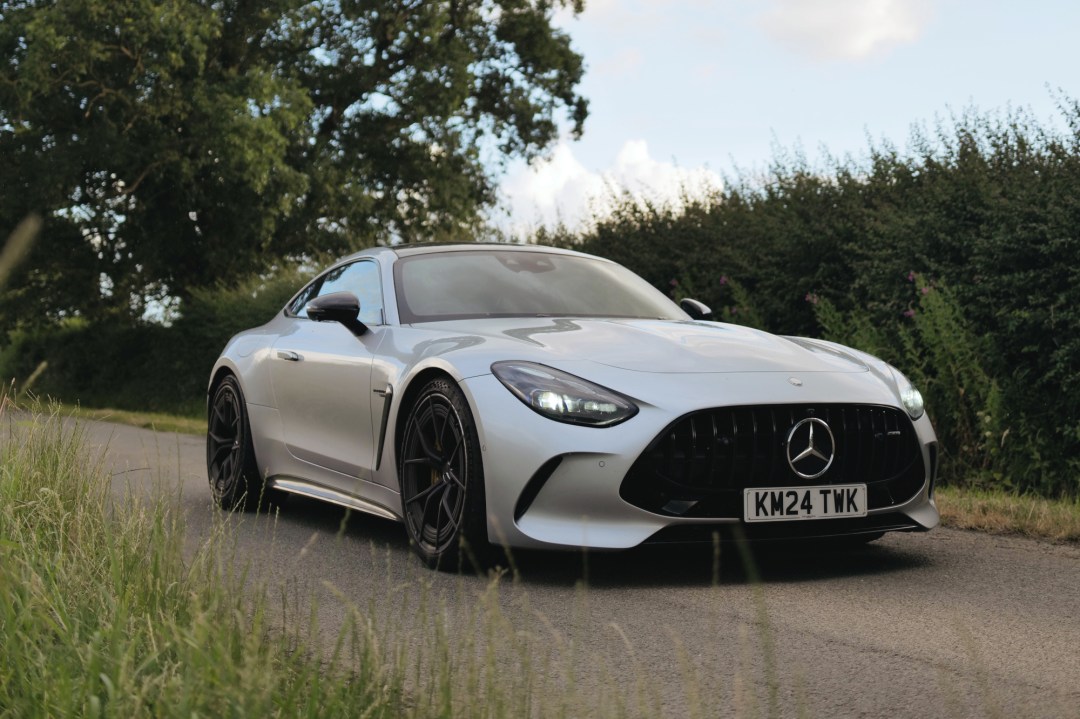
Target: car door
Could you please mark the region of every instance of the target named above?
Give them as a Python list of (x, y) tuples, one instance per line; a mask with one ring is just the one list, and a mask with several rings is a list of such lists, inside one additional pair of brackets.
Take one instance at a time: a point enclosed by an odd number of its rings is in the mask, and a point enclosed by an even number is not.
[[(386, 331), (383, 325), (383, 303), (378, 264), (373, 260), (361, 260), (334, 269), (313, 283), (286, 309), (294, 325), (277, 339), (271, 351), (271, 377), (287, 448), (294, 457), (354, 478), (370, 479), (374, 460), (374, 443), (371, 405), (374, 397), (381, 407), (382, 398), (372, 393), (371, 378), (373, 357)], [(353, 292), (360, 300), (360, 320), (368, 329), (358, 336), (338, 322), (316, 322), (306, 316), (303, 305), (317, 297), (341, 291)]]

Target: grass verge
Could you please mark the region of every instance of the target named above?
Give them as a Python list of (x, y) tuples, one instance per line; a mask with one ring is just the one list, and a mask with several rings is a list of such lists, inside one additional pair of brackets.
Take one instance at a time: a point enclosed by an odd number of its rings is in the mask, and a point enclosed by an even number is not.
[(206, 435), (207, 423), (205, 417), (192, 417), (161, 413), (144, 412), (104, 408), (71, 407), (65, 406), (64, 412), (76, 418), (110, 422), (158, 431), (195, 435)]
[(1080, 500), (1054, 500), (990, 490), (961, 489), (950, 487), (939, 487), (936, 493), (937, 502), (944, 526), (981, 531), (996, 534), (1013, 534), (1047, 540), (1080, 542)]
[(223, 531), (216, 532), (189, 561), (183, 557), (183, 522), (166, 501), (114, 500), (105, 471), (87, 457), (78, 423), (64, 423), (55, 409), (51, 415), (13, 423), (0, 441), (0, 642), (5, 656), (0, 666), (0, 716), (270, 716), (284, 713), (293, 716), (357, 715), (362, 708), (369, 717), (399, 717), (403, 683), (355, 624), (344, 629), (329, 672), (304, 631), (274, 627), (265, 594), (244, 592), (245, 578), (237, 574), (222, 547)]

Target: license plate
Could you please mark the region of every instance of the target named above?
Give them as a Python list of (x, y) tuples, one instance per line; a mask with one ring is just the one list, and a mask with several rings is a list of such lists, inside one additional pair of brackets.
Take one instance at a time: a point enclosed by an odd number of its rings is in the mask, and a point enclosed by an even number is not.
[(746, 522), (769, 521), (782, 521), (867, 516), (866, 484), (804, 487), (750, 488), (744, 490), (744, 516)]

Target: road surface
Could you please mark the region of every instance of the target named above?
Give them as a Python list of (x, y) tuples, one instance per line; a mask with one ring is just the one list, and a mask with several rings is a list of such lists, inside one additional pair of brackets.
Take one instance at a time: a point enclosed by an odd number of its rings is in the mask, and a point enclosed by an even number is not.
[[(319, 631), (328, 643), (348, 617), (364, 616), (385, 627), (404, 651), (430, 652), (437, 626), (455, 647), (485, 647), (490, 636), (503, 648), (487, 664), (507, 686), (531, 682), (542, 714), (545, 702), (570, 704), (570, 716), (601, 715), (623, 701), (631, 714), (723, 716), (899, 717), (912, 716), (1080, 717), (1080, 547), (943, 529), (924, 534), (892, 534), (864, 548), (840, 553), (815, 547), (756, 555), (749, 571), (736, 549), (650, 548), (615, 554), (537, 553), (516, 556), (516, 572), (493, 584), (487, 577), (430, 573), (411, 556), (402, 525), (294, 497), (275, 517), (243, 515), (229, 525), (226, 541), (235, 542), (234, 564), (249, 567), (249, 579), (283, 600), (285, 620), (308, 621), (313, 596)], [(192, 552), (221, 522), (210, 502), (203, 439), (102, 423), (85, 423), (91, 444), (101, 452), (116, 489), (165, 494), (180, 504), (187, 518), (187, 545)]]

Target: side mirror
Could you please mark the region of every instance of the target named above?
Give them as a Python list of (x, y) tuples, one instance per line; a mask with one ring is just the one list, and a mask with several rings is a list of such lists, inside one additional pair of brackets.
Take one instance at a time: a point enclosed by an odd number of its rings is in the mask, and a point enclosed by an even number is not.
[(305, 310), (309, 318), (318, 322), (338, 322), (358, 336), (366, 332), (368, 327), (358, 320), (360, 310), (360, 302), (357, 296), (350, 292), (335, 292), (315, 298), (306, 305)]
[(712, 310), (707, 306), (701, 302), (690, 298), (683, 298), (679, 304), (680, 308), (690, 316), (693, 320), (700, 320), (711, 316)]

